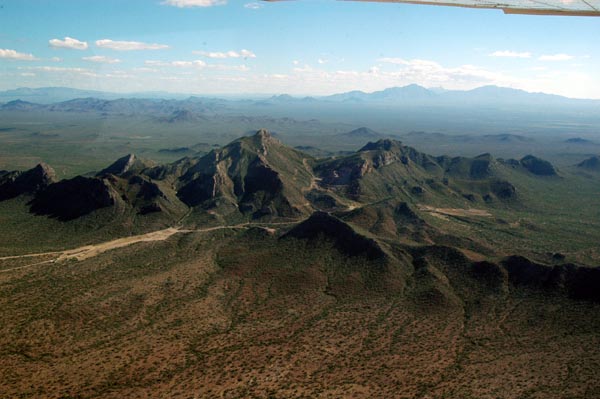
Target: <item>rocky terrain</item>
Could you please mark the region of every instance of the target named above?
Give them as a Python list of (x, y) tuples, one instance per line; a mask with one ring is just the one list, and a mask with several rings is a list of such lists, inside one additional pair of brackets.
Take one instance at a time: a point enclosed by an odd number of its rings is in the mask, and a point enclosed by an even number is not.
[[(0, 354), (0, 397), (292, 397), (508, 398), (591, 398), (600, 390), (596, 372), (600, 364), (600, 273), (597, 248), (583, 237), (575, 241), (570, 230), (550, 241), (553, 225), (567, 220), (563, 214), (547, 219), (546, 207), (553, 206), (552, 193), (563, 190), (570, 177), (543, 159), (528, 155), (519, 160), (495, 159), (490, 153), (472, 157), (431, 156), (389, 138), (370, 142), (355, 152), (318, 159), (284, 145), (264, 129), (219, 148), (167, 164), (157, 164), (130, 154), (97, 172), (58, 181), (49, 166), (40, 165), (26, 172), (0, 172), (0, 216), (8, 223), (20, 223), (24, 238), (30, 225), (40, 241), (27, 252), (7, 246), (0, 248)], [(578, 166), (591, 170), (589, 159)]]

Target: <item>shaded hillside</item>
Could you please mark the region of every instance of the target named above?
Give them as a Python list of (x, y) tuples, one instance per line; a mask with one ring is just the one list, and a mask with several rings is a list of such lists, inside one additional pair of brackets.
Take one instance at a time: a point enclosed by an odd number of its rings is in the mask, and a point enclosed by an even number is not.
[(543, 176), (556, 176), (557, 174), (556, 170), (553, 165), (549, 162), (545, 160), (536, 157), (532, 155), (527, 155), (519, 161), (522, 167), (523, 167), (531, 173), (536, 175)]
[(101, 179), (89, 178), (79, 176), (72, 179), (60, 181), (49, 186), (37, 194), (31, 202), (31, 211), (36, 214), (41, 215), (47, 215), (65, 221), (71, 220), (90, 213), (98, 209), (111, 206), (115, 204), (119, 194), (105, 181)]
[(484, 154), (475, 158), (457, 157), (452, 158), (444, 156), (435, 157), (422, 153), (395, 140), (385, 139), (367, 144), (356, 153), (348, 156), (319, 161), (314, 170), (321, 179), (321, 184), (356, 200), (371, 201), (394, 197), (407, 199), (414, 198), (436, 198), (463, 197), (473, 201), (490, 202), (494, 200), (511, 200), (517, 195), (515, 186), (505, 179), (503, 165), (488, 154)]
[(600, 171), (600, 157), (598, 156), (593, 156), (591, 157), (586, 159), (576, 165), (578, 168), (590, 171)]
[(306, 209), (306, 201), (302, 192), (311, 185), (312, 177), (310, 168), (306, 162), (310, 157), (290, 148), (286, 147), (264, 130), (260, 130), (253, 136), (239, 139), (198, 159), (197, 163), (186, 171), (179, 179), (178, 197), (189, 206), (201, 206), (205, 208), (220, 207), (231, 208), (226, 214), (236, 210), (245, 215), (250, 215), (254, 218), (265, 216), (280, 216), (291, 217), (303, 214)]
[(33, 194), (46, 187), (56, 181), (56, 175), (54, 170), (48, 165), (42, 163), (29, 170), (21, 172), (16, 171), (0, 173), (0, 201), (16, 197), (23, 194)]
[(315, 212), (306, 220), (296, 226), (281, 238), (294, 238), (320, 241), (325, 239), (333, 242), (335, 247), (343, 253), (349, 256), (363, 256), (370, 260), (381, 259), (385, 258), (386, 254), (375, 240), (366, 237), (358, 233), (346, 223), (335, 217), (325, 212)]

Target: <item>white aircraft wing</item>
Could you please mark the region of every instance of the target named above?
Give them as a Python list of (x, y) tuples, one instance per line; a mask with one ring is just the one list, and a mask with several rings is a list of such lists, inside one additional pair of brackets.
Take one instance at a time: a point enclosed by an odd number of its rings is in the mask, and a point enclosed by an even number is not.
[[(501, 1), (483, 0), (350, 0), (353, 1), (359, 1), (420, 4), (450, 6), (474, 8), (500, 9), (509, 14), (555, 15), (576, 16), (600, 16), (600, 0), (505, 0)], [(279, 0), (264, 0), (267, 1), (281, 1)]]

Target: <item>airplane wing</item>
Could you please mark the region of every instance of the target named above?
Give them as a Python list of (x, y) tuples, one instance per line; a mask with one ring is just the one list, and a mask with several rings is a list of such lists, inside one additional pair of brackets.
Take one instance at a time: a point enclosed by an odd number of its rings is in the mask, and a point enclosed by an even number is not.
[[(452, 6), (460, 7), (477, 8), (502, 9), (506, 14), (556, 15), (575, 16), (600, 16), (600, 0), (505, 0), (501, 1), (483, 0), (349, 0), (352, 1), (363, 1), (393, 3), (403, 3), (433, 5)], [(281, 1), (279, 0), (264, 0), (267, 1)]]

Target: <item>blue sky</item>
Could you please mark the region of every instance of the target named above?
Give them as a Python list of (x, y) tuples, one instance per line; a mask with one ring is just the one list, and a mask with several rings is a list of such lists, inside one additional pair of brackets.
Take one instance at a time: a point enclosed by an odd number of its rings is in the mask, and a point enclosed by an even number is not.
[(320, 95), (357, 89), (371, 91), (414, 83), (429, 87), (467, 89), (490, 84), (582, 98), (600, 98), (600, 18), (505, 15), (500, 11), (395, 4), (308, 0), (270, 3), (232, 0), (5, 0), (0, 2), (0, 88), (62, 86), (122, 92), (161, 91), (203, 94), (284, 93)]

